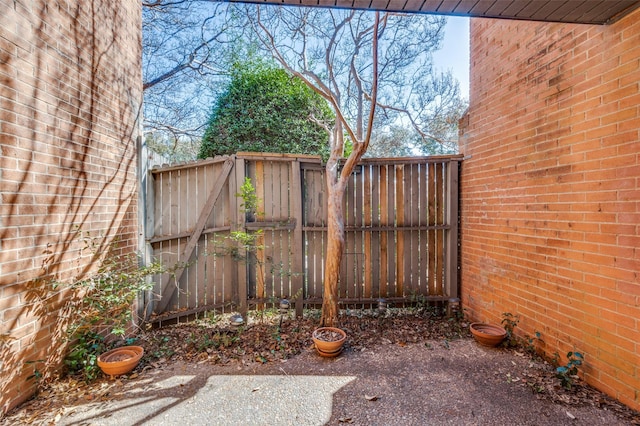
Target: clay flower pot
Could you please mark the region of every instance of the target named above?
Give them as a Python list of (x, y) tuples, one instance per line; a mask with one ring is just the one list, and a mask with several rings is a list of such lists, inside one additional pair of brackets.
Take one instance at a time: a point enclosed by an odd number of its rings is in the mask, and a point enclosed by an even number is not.
[(336, 357), (343, 351), (343, 345), (346, 340), (346, 333), (341, 329), (333, 327), (322, 327), (315, 330), (312, 335), (312, 339), (314, 342), (318, 354), (325, 357)]
[(475, 322), (475, 323), (470, 324), (470, 330), (476, 341), (480, 344), (485, 346), (494, 347), (498, 345), (503, 341), (507, 334), (505, 329), (503, 327), (495, 325)]
[(144, 349), (139, 346), (126, 346), (113, 349), (100, 355), (97, 361), (98, 365), (105, 374), (111, 376), (111, 377), (128, 373), (136, 367), (144, 353)]

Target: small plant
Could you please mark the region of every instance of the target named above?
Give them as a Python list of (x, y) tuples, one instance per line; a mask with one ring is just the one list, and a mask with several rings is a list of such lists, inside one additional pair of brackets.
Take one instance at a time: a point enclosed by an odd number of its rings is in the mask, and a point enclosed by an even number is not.
[(210, 325), (214, 325), (221, 321), (222, 317), (220, 315), (219, 316), (215, 310), (205, 312), (204, 316), (203, 321)]
[(157, 347), (150, 355), (154, 358), (158, 359), (163, 358), (170, 358), (174, 354), (174, 350), (169, 346), (170, 338), (167, 336), (161, 336), (159, 337), (154, 337), (152, 342), (156, 343)]
[[(88, 278), (71, 284), (70, 288), (76, 291), (81, 297), (67, 332), (68, 338), (71, 343), (69, 352), (65, 360), (65, 364), (71, 372), (79, 372), (87, 383), (97, 378), (100, 370), (97, 364), (97, 357), (117, 341), (127, 342), (125, 335), (134, 326), (133, 305), (139, 294), (152, 288), (153, 282), (147, 277), (164, 272), (163, 267), (158, 262), (147, 266), (140, 266), (138, 257), (133, 254), (107, 256), (95, 274)], [(92, 250), (95, 246), (94, 238), (87, 236), (84, 240), (86, 249)], [(117, 247), (111, 247), (113, 253)]]
[(243, 212), (247, 215), (247, 220), (252, 221), (254, 220), (253, 216), (258, 212), (258, 208), (260, 200), (257, 196), (254, 186), (253, 186), (250, 178), (245, 177), (244, 181), (240, 188), (240, 192), (235, 194), (237, 198), (238, 197), (242, 199), (242, 203), (240, 205)]
[(566, 389), (571, 389), (573, 385), (573, 380), (577, 377), (578, 371), (578, 367), (581, 366), (584, 359), (583, 355), (579, 352), (573, 352), (571, 351), (567, 353), (567, 364), (563, 366), (558, 366), (556, 369), (556, 375), (561, 381), (561, 385)]
[(519, 323), (519, 316), (507, 312), (503, 314), (503, 318), (501, 322), (507, 333), (506, 337), (502, 344), (503, 346), (508, 347), (514, 347), (518, 345), (517, 339), (514, 333), (515, 329)]
[(425, 296), (414, 291), (411, 291), (410, 298), (411, 303), (409, 309), (410, 312), (418, 314), (423, 312), (427, 308), (429, 307), (428, 302)]
[[(40, 383), (43, 378), (43, 374), (41, 370), (37, 367), (37, 364), (42, 364), (46, 361), (42, 359), (38, 359), (40, 360), (27, 361), (26, 360), (25, 365), (34, 365), (33, 374), (29, 375), (26, 380), (35, 380), (36, 384), (40, 385)], [(39, 387), (38, 385), (37, 390)]]
[(97, 359), (99, 355), (107, 349), (103, 336), (89, 330), (74, 335), (75, 339), (64, 361), (67, 368), (72, 372), (79, 373), (87, 383), (94, 380), (98, 377), (100, 370), (97, 364)]
[(539, 342), (543, 343), (543, 341), (541, 337), (541, 333), (539, 331), (535, 331), (534, 336), (532, 337), (527, 337), (525, 349), (526, 352), (532, 355), (536, 355), (536, 346), (537, 342)]
[[(214, 242), (215, 249), (214, 256), (220, 256), (231, 255), (234, 260), (239, 262), (242, 261), (249, 262), (253, 260), (257, 251), (265, 249), (259, 242), (263, 234), (263, 230), (259, 229), (251, 232), (247, 232), (243, 230), (237, 231), (231, 231), (228, 236), (224, 236), (214, 235)], [(253, 221), (257, 211), (259, 199), (256, 195), (255, 189), (252, 184), (250, 178), (245, 178), (244, 182), (240, 188), (240, 192), (234, 195), (242, 199), (240, 206), (248, 221)]]

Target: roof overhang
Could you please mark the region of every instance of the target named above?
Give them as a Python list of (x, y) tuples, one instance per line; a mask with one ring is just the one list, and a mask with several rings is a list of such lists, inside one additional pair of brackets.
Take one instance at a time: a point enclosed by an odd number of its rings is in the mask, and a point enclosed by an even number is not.
[(640, 0), (226, 0), (236, 2), (314, 7), (326, 7), (350, 9), (362, 9), (395, 12), (436, 14), (460, 16), (511, 19), (553, 22), (592, 24), (609, 24), (621, 18), (640, 6)]

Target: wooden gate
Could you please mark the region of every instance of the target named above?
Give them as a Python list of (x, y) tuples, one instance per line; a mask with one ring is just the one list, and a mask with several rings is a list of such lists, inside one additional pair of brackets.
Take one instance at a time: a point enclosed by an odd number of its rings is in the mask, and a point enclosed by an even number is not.
[[(156, 280), (152, 309), (157, 318), (175, 318), (210, 310), (241, 312), (286, 298), (294, 298), (297, 313), (301, 315), (304, 304), (321, 304), (326, 244), (326, 186), (323, 166), (317, 157), (296, 155), (240, 153), (234, 156), (222, 157), (181, 165), (158, 168), (151, 171), (148, 205), (148, 242), (153, 256), (169, 268), (169, 272)], [(346, 241), (340, 280), (341, 303), (364, 306), (375, 304), (380, 297), (392, 302), (404, 302), (419, 297), (425, 300), (443, 300), (457, 296), (457, 270), (458, 166), (461, 156), (363, 160), (351, 176), (344, 202)], [(245, 177), (251, 178), (258, 200), (257, 212), (252, 218), (245, 214), (238, 193)], [(259, 232), (256, 251), (228, 250), (235, 244), (230, 237), (237, 231), (248, 233)]]

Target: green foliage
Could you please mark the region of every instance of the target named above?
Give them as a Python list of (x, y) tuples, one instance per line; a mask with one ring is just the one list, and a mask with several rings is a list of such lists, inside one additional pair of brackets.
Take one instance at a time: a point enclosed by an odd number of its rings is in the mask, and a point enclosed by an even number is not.
[[(257, 250), (265, 249), (263, 245), (258, 244), (258, 240), (263, 234), (263, 230), (259, 229), (251, 232), (247, 232), (243, 230), (237, 231), (231, 231), (229, 236), (222, 237), (222, 241), (217, 234), (213, 242), (216, 248), (215, 255), (220, 256), (231, 255), (235, 261), (245, 261), (250, 260)], [(240, 193), (235, 193), (236, 197), (243, 199), (240, 205), (248, 220), (253, 222), (260, 200), (257, 196), (253, 185), (250, 178), (246, 177), (240, 189)]]
[(241, 208), (247, 217), (248, 220), (253, 220), (253, 217), (257, 212), (259, 202), (259, 198), (257, 197), (255, 189), (249, 177), (245, 177), (244, 181), (240, 188), (240, 192), (235, 195), (243, 200), (241, 204)]
[(64, 362), (69, 371), (80, 374), (86, 382), (90, 382), (94, 380), (98, 377), (100, 370), (97, 364), (97, 359), (99, 355), (105, 351), (107, 347), (103, 336), (90, 330), (86, 330), (77, 334), (69, 352), (65, 358)]
[(535, 331), (533, 336), (524, 335), (526, 336), (520, 339), (515, 335), (514, 330), (518, 325), (520, 320), (519, 316), (507, 312), (503, 314), (503, 318), (501, 322), (507, 333), (506, 337), (502, 344), (503, 347), (512, 348), (519, 348), (532, 355), (537, 354), (537, 346), (545, 343), (542, 339), (542, 335), (539, 331)]
[(37, 364), (44, 364), (46, 360), (40, 359), (38, 360), (33, 360), (25, 361), (25, 365), (28, 369), (31, 365), (35, 366), (33, 368), (33, 374), (29, 375), (26, 380), (35, 380), (36, 383), (38, 383), (42, 380), (43, 376), (43, 374), (41, 370), (37, 367)]
[(225, 92), (217, 99), (206, 130), (203, 137), (199, 157), (205, 158), (217, 155), (227, 155), (241, 151), (316, 154), (324, 157), (328, 156), (328, 133), (319, 123), (324, 123), (330, 126), (335, 118), (326, 101), (297, 78), (291, 76), (283, 70), (256, 61), (237, 65), (233, 70), (230, 83)]
[(152, 356), (157, 359), (164, 358), (170, 358), (174, 354), (174, 350), (170, 347), (170, 338), (167, 336), (152, 336), (153, 347), (156, 349), (148, 355)]
[(508, 347), (517, 347), (518, 343), (517, 339), (514, 333), (514, 330), (517, 326), (519, 322), (519, 316), (508, 312), (503, 314), (503, 318), (501, 322), (507, 333), (506, 339), (503, 341), (502, 345)]
[[(96, 273), (89, 278), (74, 283), (69, 286), (83, 296), (76, 309), (67, 332), (71, 345), (65, 363), (70, 371), (80, 373), (86, 381), (91, 381), (98, 377), (99, 369), (97, 365), (97, 356), (109, 347), (108, 342), (124, 339), (126, 332), (133, 326), (133, 304), (140, 293), (152, 289), (153, 283), (147, 278), (153, 275), (165, 271), (160, 263), (153, 263), (148, 266), (140, 266), (137, 255), (132, 254), (107, 256)], [(91, 250), (95, 247), (93, 238), (87, 237), (84, 239), (87, 249)], [(116, 253), (115, 246), (111, 252)]]
[(556, 368), (556, 375), (561, 381), (562, 386), (567, 389), (571, 389), (573, 385), (573, 379), (577, 376), (578, 372), (578, 367), (581, 366), (584, 359), (583, 355), (579, 352), (573, 352), (571, 351), (567, 353), (567, 357), (568, 363), (564, 366), (560, 366)]
[(257, 244), (258, 238), (263, 235), (263, 230), (260, 229), (253, 232), (237, 231), (232, 231), (230, 236), (226, 238), (235, 243), (235, 244), (230, 247), (230, 251), (235, 260), (244, 260), (241, 255), (241, 251), (248, 253), (254, 253), (258, 250), (264, 249), (264, 246)]
[(526, 340), (525, 351), (531, 355), (535, 355), (536, 353), (536, 345), (545, 342), (542, 340), (542, 336), (539, 331), (535, 331), (534, 335), (533, 337), (529, 336), (527, 336)]

